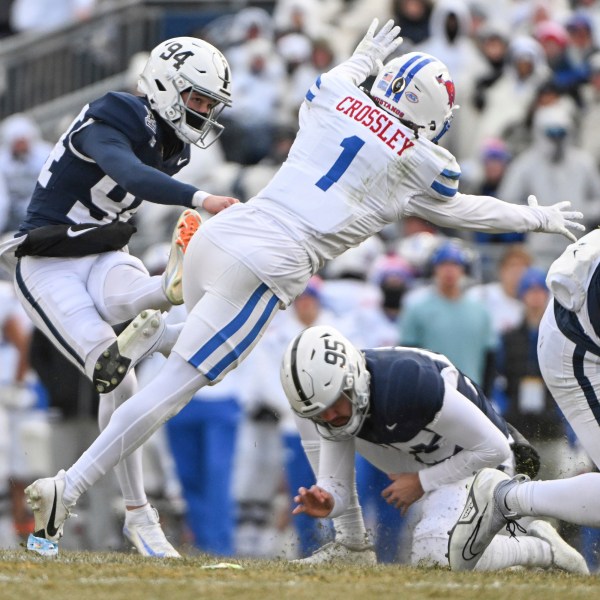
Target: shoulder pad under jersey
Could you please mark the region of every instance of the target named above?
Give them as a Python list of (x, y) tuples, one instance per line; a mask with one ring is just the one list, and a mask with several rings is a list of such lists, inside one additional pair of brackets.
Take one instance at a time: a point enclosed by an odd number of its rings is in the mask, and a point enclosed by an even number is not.
[(87, 116), (115, 128), (128, 137), (134, 146), (146, 142), (157, 134), (157, 122), (145, 99), (128, 93), (120, 92), (110, 92), (90, 104)]
[(461, 170), (455, 158), (449, 153), (447, 153), (447, 160), (438, 164), (436, 170), (437, 172), (433, 174), (433, 179), (430, 184), (429, 193), (440, 199), (445, 200), (452, 198), (458, 192), (459, 180), (461, 174)]

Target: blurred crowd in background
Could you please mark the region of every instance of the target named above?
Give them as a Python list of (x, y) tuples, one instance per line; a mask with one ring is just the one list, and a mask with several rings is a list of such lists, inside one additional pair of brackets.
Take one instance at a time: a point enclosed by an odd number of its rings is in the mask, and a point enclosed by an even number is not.
[[(408, 218), (326, 265), (289, 309), (279, 314), (251, 357), (217, 386), (205, 389), (145, 445), (148, 492), (164, 517), (166, 533), (179, 548), (223, 556), (302, 557), (312, 552), (332, 535), (329, 522), (290, 516), (295, 491), (314, 482), (279, 381), (279, 361), (289, 340), (306, 325), (334, 324), (360, 348), (405, 344), (441, 352), (488, 392), (498, 410), (536, 446), (542, 457), (540, 478), (567, 477), (593, 468), (544, 387), (536, 359), (537, 329), (549, 296), (545, 283), (546, 270), (567, 244), (560, 235), (465, 234), (439, 229), (417, 218)], [(226, 132), (207, 150), (192, 149), (192, 161), (176, 176), (202, 189), (247, 201), (261, 189), (285, 159), (297, 128), (297, 110), (313, 79), (349, 55), (373, 18), (396, 20), (405, 39), (400, 53), (421, 49), (445, 61), (456, 83), (458, 113), (443, 143), (462, 164), (461, 192), (491, 195), (519, 205), (532, 193), (545, 205), (565, 200), (584, 213), (588, 231), (600, 222), (600, 2), (593, 0), (276, 0), (269, 9), (245, 1), (237, 11), (217, 16), (200, 30), (179, 32), (205, 38), (225, 53), (233, 73), (233, 106), (221, 116)], [(16, 299), (6, 273), (0, 283), (0, 547), (14, 547), (32, 530), (32, 517), (23, 501), (23, 486), (74, 460), (96, 435), (97, 398), (92, 386), (27, 320)], [(0, 122), (0, 233), (10, 237), (24, 216), (36, 179), (56, 138), (43, 139), (39, 123), (23, 112)], [(389, 478), (361, 460), (356, 462), (359, 492), (380, 562), (403, 562), (412, 515), (403, 519), (379, 497)], [(78, 518), (68, 522), (64, 547), (99, 550), (122, 549), (115, 482), (109, 475), (83, 498)], [(1, 3), (0, 32), (5, 37), (28, 35), (87, 19), (107, 0), (15, 0)], [(138, 231), (130, 248), (154, 274), (162, 273), (168, 256), (170, 234), (181, 209), (145, 203), (135, 218)], [(598, 568), (598, 536), (594, 530), (572, 527), (561, 532), (584, 553), (591, 570)], [(131, 55), (127, 91), (134, 91), (146, 54)], [(155, 355), (137, 369), (141, 385), (148, 384), (162, 359)], [(183, 320), (182, 307), (174, 307), (168, 319)], [(57, 136), (75, 115), (66, 115)]]

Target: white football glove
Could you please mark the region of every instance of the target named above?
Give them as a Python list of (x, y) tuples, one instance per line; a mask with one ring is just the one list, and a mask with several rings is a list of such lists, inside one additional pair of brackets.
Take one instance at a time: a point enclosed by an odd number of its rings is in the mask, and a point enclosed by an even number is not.
[(559, 202), (550, 206), (539, 206), (537, 199), (533, 194), (528, 197), (528, 205), (540, 211), (545, 221), (545, 223), (535, 231), (550, 233), (558, 233), (563, 235), (573, 242), (577, 241), (576, 236), (567, 229), (581, 231), (585, 231), (585, 226), (573, 220), (574, 219), (578, 220), (583, 219), (583, 213), (576, 211), (567, 211), (566, 209), (571, 206), (571, 201), (565, 201)]
[(399, 26), (395, 25), (393, 20), (389, 20), (380, 30), (375, 36), (375, 31), (378, 26), (379, 21), (376, 17), (372, 22), (364, 37), (360, 42), (354, 52), (354, 55), (359, 54), (365, 55), (373, 59), (374, 64), (377, 71), (381, 69), (383, 65), (383, 61), (399, 47), (403, 43), (403, 38), (399, 35), (401, 30)]

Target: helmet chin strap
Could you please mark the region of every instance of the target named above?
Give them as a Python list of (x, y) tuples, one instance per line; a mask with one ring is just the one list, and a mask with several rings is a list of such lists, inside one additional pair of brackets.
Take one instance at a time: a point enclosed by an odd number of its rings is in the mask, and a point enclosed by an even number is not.
[[(440, 132), (431, 140), (434, 144), (437, 144), (443, 135), (449, 130), (450, 126), (450, 120), (446, 120)], [(435, 128), (435, 124), (432, 128), (433, 129)]]
[(419, 129), (424, 129), (425, 127), (421, 125), (418, 125), (415, 123), (406, 119), (400, 118), (400, 122), (407, 127), (412, 130), (415, 136), (415, 140), (419, 138)]
[(433, 143), (437, 144), (441, 138), (449, 129), (454, 116), (454, 112), (461, 107), (458, 105), (454, 105), (450, 110), (450, 115), (446, 119), (442, 128), (438, 134), (432, 140)]

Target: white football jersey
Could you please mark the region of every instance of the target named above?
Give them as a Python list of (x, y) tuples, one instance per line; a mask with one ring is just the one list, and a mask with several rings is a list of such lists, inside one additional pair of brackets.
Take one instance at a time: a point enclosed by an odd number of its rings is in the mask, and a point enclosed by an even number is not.
[(425, 194), (443, 201), (453, 197), (458, 190), (459, 166), (451, 154), (423, 137), (416, 138), (413, 132), (380, 108), (356, 85), (346, 63), (319, 78), (307, 94), (300, 111), (300, 129), (287, 160), (269, 184), (251, 201), (256, 208), (263, 209), (295, 231), (297, 238), (315, 254), (320, 264), (338, 255), (400, 218), (412, 194)]
[(535, 230), (544, 225), (537, 209), (505, 203), (490, 197), (465, 195), (458, 192), (460, 169), (452, 154), (409, 129), (376, 105), (357, 85), (366, 78), (372, 67), (371, 63), (359, 54), (320, 77), (308, 92), (300, 110), (300, 129), (286, 161), (268, 184), (247, 203), (234, 205), (209, 220), (202, 228), (202, 234), (245, 265), (273, 290), (283, 304), (287, 304), (304, 289), (309, 277), (331, 260), (405, 215), (419, 216), (441, 226), (494, 232)]

